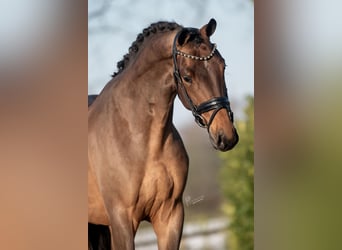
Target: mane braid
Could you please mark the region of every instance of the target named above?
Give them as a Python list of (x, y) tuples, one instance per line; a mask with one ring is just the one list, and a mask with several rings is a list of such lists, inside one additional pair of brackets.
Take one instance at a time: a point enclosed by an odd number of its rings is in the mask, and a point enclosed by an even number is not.
[(113, 73), (112, 77), (114, 77), (123, 71), (128, 64), (129, 61), (132, 56), (136, 54), (139, 49), (145, 38), (149, 37), (149, 36), (160, 32), (171, 31), (183, 26), (181, 26), (174, 22), (155, 22), (157, 23), (152, 23), (149, 27), (145, 28), (142, 32), (138, 34), (136, 39), (132, 44), (129, 49), (127, 54), (123, 56), (123, 59), (117, 63), (117, 67), (118, 71)]

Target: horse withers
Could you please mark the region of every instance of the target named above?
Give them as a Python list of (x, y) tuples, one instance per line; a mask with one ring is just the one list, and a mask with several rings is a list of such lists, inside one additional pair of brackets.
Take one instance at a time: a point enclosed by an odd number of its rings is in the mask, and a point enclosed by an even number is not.
[[(174, 100), (177, 94), (184, 106), (192, 112), (198, 125), (207, 129), (213, 147), (224, 152), (231, 149), (238, 143), (238, 135), (233, 124), (233, 114), (231, 110), (224, 77), (225, 63), (215, 44), (211, 43), (210, 37), (216, 30), (216, 21), (212, 19), (200, 29), (182, 27), (176, 23), (166, 22), (154, 23), (142, 31), (129, 49), (129, 53), (118, 64), (118, 70), (97, 97), (88, 98), (90, 105), (88, 111), (88, 200), (89, 248), (96, 249), (134, 249), (134, 238), (140, 222), (145, 220), (151, 223), (157, 236), (159, 249), (179, 249), (182, 232), (184, 213), (182, 197), (187, 178), (189, 160), (181, 138), (172, 122)], [(106, 241), (108, 235), (111, 235), (111, 242)], [(100, 228), (96, 235), (96, 225)]]

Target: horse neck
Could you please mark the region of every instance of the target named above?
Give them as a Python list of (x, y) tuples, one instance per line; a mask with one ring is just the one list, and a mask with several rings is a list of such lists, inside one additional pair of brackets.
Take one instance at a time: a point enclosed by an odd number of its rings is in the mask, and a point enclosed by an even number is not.
[[(144, 43), (138, 52), (135, 58), (131, 58), (131, 62), (126, 69), (114, 78), (113, 91), (111, 91), (113, 98), (113, 103), (117, 108), (122, 119), (125, 119), (132, 133), (143, 133), (160, 138), (165, 136), (168, 131), (171, 131), (172, 125), (173, 104), (176, 93), (176, 87), (173, 76), (172, 45), (175, 31), (169, 34), (156, 34)], [(113, 114), (116, 120), (118, 114)]]

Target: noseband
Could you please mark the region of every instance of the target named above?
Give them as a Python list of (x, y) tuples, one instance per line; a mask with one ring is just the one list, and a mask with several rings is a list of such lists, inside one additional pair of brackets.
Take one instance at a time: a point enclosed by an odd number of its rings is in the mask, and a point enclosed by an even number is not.
[[(187, 54), (178, 50), (177, 51), (176, 43), (181, 32), (180, 30), (175, 37), (173, 44), (173, 48), (172, 55), (173, 53), (174, 71), (174, 75), (177, 86), (177, 88), (182, 90), (187, 101), (191, 109), (192, 113), (195, 118), (196, 123), (201, 127), (209, 130), (210, 126), (219, 110), (226, 109), (230, 120), (232, 123), (234, 122), (233, 113), (231, 110), (229, 101), (228, 96), (219, 97), (215, 97), (209, 100), (198, 105), (198, 106), (194, 104), (187, 91), (182, 80), (178, 66), (177, 61), (177, 55), (181, 56), (195, 60), (203, 61), (207, 61), (211, 59), (214, 55), (216, 48), (216, 44), (214, 44), (211, 52), (208, 56), (202, 57)], [(202, 114), (212, 110), (214, 110), (208, 122), (207, 123)]]

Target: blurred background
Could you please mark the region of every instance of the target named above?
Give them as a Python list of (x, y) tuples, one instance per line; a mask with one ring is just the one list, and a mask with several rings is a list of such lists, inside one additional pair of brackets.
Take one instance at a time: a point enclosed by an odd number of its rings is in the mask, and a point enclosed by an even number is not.
[[(127, 52), (129, 47), (139, 33), (153, 22), (162, 21), (174, 21), (184, 26), (199, 28), (208, 23), (211, 17), (217, 20), (217, 28), (211, 40), (218, 45), (218, 49), (226, 61), (227, 66), (225, 76), (229, 95), (236, 120), (236, 124), (240, 137), (240, 142), (233, 151), (220, 154), (211, 147), (207, 131), (199, 128), (195, 123), (190, 111), (185, 109), (177, 98), (175, 103), (174, 122), (182, 137), (190, 158), (190, 168), (186, 189), (184, 194), (185, 214), (185, 225), (181, 249), (232, 249), (253, 249), (254, 183), (254, 31), (254, 8), (253, 1), (247, 0), (237, 0), (223, 1), (219, 0), (205, 1), (174, 1), (146, 0), (142, 1), (104, 0), (88, 0), (88, 94), (98, 94), (104, 86), (111, 78), (111, 74), (117, 71), (116, 64)], [(137, 249), (157, 249), (156, 240), (152, 229), (148, 223), (142, 223), (136, 238)]]

